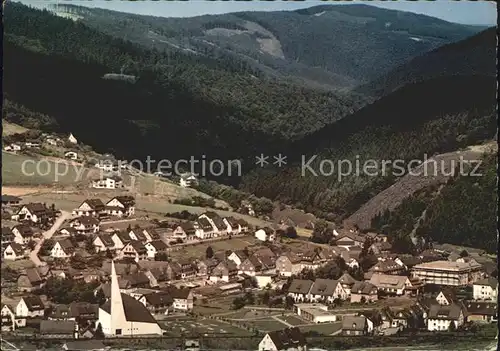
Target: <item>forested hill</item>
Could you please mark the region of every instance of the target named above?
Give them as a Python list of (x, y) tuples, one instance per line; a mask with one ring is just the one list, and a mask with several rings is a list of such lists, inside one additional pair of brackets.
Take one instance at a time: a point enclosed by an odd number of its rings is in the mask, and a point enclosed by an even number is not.
[(333, 89), (350, 88), (373, 79), (408, 61), (413, 58), (443, 45), (463, 39), (478, 32), (479, 28), (452, 23), (423, 15), (356, 4), (347, 6), (323, 5), (295, 11), (251, 12), (241, 12), (219, 15), (210, 15), (187, 18), (164, 18), (123, 13), (99, 9), (92, 9), (70, 5), (63, 6), (59, 5), (58, 10), (61, 15), (71, 15), (86, 24), (101, 31), (145, 46), (170, 51), (181, 51), (192, 55), (214, 57), (229, 56), (245, 62), (266, 75)]
[[(285, 150), (288, 156), (296, 156), (296, 163), (280, 170), (256, 171), (244, 178), (244, 190), (273, 199), (279, 199), (329, 219), (340, 221), (351, 214), (372, 197), (396, 181), (390, 163), (385, 174), (381, 170), (383, 160), (403, 160), (422, 159), (425, 153), (430, 156), (492, 139), (496, 132), (496, 81), (495, 77), (475, 76), (454, 76), (438, 78), (406, 86), (347, 117), (298, 142), (292, 150)], [(374, 160), (377, 166), (368, 173), (363, 172), (363, 166), (366, 160)], [(353, 166), (350, 173), (344, 164), (342, 171), (348, 174), (342, 177), (338, 160), (345, 160)], [(309, 168), (301, 167), (299, 160), (303, 154), (305, 161), (316, 173), (309, 172)], [(312, 162), (308, 162), (313, 155), (318, 155)], [(321, 164), (323, 160), (324, 168), (321, 174)]]
[[(176, 158), (202, 154), (215, 158), (242, 158), (255, 155), (258, 150), (271, 150), (274, 146), (306, 135), (356, 110), (363, 101), (340, 93), (326, 93), (265, 79), (250, 67), (227, 57), (217, 59), (172, 52), (168, 56), (158, 50), (148, 50), (106, 35), (77, 22), (54, 16), (46, 11), (38, 11), (16, 3), (9, 3), (5, 6), (4, 91), (10, 99), (31, 109), (54, 117), (63, 129), (76, 133), (82, 141), (99, 149), (113, 151), (123, 158), (139, 158), (147, 156)], [(125, 73), (139, 78), (134, 84), (119, 80), (106, 80), (101, 78), (108, 73), (119, 73), (124, 66)]]
[(379, 97), (384, 96), (401, 87), (407, 84), (423, 81), (434, 77), (456, 75), (483, 75), (496, 76), (496, 28), (490, 28), (476, 35), (458, 42), (446, 45), (423, 55), (415, 58), (409, 62), (393, 70), (387, 74), (369, 83), (361, 86), (355, 89), (357, 92), (375, 97)]

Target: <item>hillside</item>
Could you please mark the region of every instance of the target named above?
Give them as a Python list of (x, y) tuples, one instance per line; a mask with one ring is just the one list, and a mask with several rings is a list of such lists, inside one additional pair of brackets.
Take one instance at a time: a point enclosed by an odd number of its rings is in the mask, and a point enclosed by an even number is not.
[[(228, 58), (201, 58), (177, 52), (167, 56), (156, 50), (147, 50), (98, 32), (82, 24), (10, 2), (5, 8), (6, 28), (4, 50), (4, 90), (8, 98), (33, 110), (53, 117), (63, 131), (77, 131), (81, 140), (102, 152), (110, 151), (120, 158), (166, 158), (173, 160), (204, 154), (209, 159), (228, 159), (252, 157), (260, 150), (273, 150), (287, 141), (300, 138), (356, 110), (364, 101), (360, 98), (338, 93), (320, 92), (289, 84), (268, 80), (261, 77), (249, 67)], [(121, 80), (103, 79), (104, 75), (119, 72), (125, 65), (127, 74), (139, 77), (133, 84)], [(119, 128), (120, 133), (109, 133)]]
[(398, 88), (410, 83), (414, 83), (441, 76), (462, 75), (487, 75), (494, 76), (496, 72), (496, 28), (490, 28), (474, 36), (452, 44), (445, 45), (421, 56), (416, 57), (409, 62), (391, 71), (387, 74), (367, 84), (361, 86), (355, 89), (356, 92), (377, 97), (385, 96)]
[(234, 58), (269, 76), (329, 89), (350, 88), (379, 76), (417, 56), (443, 45), (463, 39), (478, 32), (478, 28), (451, 23), (427, 16), (363, 5), (338, 6), (324, 5), (296, 11), (242, 12), (220, 15), (210, 15), (187, 18), (164, 18), (129, 14), (99, 9), (91, 9), (70, 5), (60, 6), (56, 8), (60, 15), (71, 16), (92, 27), (111, 35), (137, 43), (149, 48), (153, 47), (170, 52), (180, 51), (199, 57), (229, 57)]
[[(272, 199), (278, 199), (331, 220), (343, 220), (353, 213), (374, 196), (394, 183), (397, 178), (405, 174), (405, 170), (399, 171), (394, 163), (384, 166), (383, 160), (400, 160), (403, 165), (412, 160), (451, 151), (492, 139), (496, 131), (496, 83), (493, 77), (474, 76), (464, 77), (455, 76), (438, 78), (406, 86), (347, 117), (296, 143), (287, 153), (290, 165), (281, 170), (271, 169), (256, 171), (244, 178), (242, 187), (247, 191)], [(375, 162), (376, 176), (372, 165), (369, 171), (362, 171), (366, 161), (371, 165)], [(351, 163), (352, 171), (338, 163), (339, 159)], [(301, 154), (305, 157), (302, 165), (308, 164), (316, 174), (301, 166)], [(319, 172), (322, 161), (323, 163), (323, 175)], [(308, 162), (313, 155), (318, 155), (312, 162)]]

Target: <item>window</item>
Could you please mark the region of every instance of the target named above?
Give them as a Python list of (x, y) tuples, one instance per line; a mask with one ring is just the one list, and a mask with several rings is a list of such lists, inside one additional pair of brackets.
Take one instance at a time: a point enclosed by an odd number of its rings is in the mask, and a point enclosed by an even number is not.
[(122, 335), (122, 329), (116, 329), (115, 334), (118, 335)]

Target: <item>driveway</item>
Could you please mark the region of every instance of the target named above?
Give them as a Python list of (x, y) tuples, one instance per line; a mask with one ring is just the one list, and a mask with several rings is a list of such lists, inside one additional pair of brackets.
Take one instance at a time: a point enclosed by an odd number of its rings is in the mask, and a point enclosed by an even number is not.
[(35, 247), (30, 253), (30, 258), (35, 265), (36, 266), (42, 266), (47, 263), (41, 261), (38, 256), (38, 253), (46, 239), (50, 239), (54, 234), (62, 225), (66, 220), (72, 217), (71, 213), (66, 211), (61, 211), (61, 215), (57, 218), (55, 222), (50, 229), (44, 232), (42, 237)]

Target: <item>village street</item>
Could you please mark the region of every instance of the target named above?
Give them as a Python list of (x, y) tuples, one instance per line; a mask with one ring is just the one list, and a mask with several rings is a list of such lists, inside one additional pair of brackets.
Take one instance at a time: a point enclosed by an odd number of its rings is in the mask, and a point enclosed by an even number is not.
[(61, 211), (61, 215), (57, 219), (50, 229), (44, 232), (42, 237), (35, 247), (30, 253), (30, 258), (35, 265), (36, 266), (42, 266), (46, 264), (39, 259), (38, 253), (46, 239), (50, 239), (54, 234), (60, 228), (64, 222), (72, 216), (70, 212), (65, 211)]

